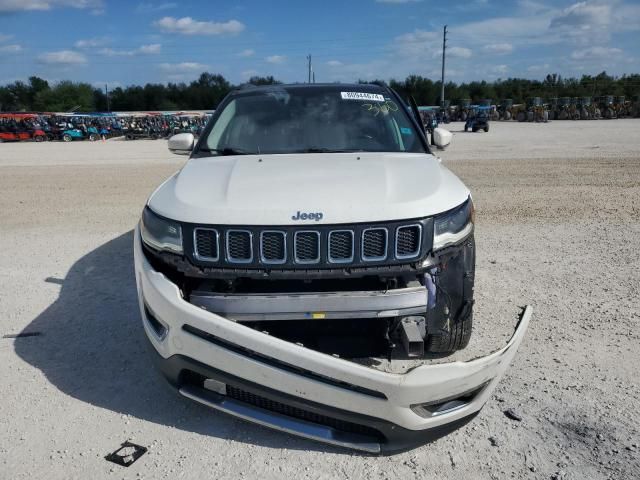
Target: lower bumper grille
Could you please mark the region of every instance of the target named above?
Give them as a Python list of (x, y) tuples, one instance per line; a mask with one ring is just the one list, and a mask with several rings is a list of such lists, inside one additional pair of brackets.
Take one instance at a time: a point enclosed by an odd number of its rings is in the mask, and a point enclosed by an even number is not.
[(329, 427), (339, 431), (358, 434), (374, 438), (380, 440), (384, 439), (381, 433), (373, 428), (337, 419), (298, 408), (274, 401), (239, 388), (228, 385), (226, 385), (226, 396), (241, 402), (276, 413), (301, 420)]

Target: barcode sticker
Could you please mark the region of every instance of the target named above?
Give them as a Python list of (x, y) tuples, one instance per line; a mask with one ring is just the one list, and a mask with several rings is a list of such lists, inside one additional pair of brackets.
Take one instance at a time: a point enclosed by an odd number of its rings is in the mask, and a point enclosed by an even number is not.
[(367, 101), (384, 102), (385, 100), (383, 96), (384, 95), (361, 92), (341, 92), (341, 98), (344, 100), (356, 100)]

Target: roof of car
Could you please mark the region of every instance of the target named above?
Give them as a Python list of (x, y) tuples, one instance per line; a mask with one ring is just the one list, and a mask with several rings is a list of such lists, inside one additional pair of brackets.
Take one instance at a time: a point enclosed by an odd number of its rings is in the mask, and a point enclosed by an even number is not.
[(251, 91), (253, 92), (266, 91), (283, 88), (286, 89), (302, 89), (325, 88), (353, 90), (362, 90), (370, 92), (377, 92), (386, 91), (387, 87), (376, 84), (343, 83), (294, 83), (292, 84), (279, 84), (261, 85), (257, 86), (252, 84), (244, 84), (235, 92), (242, 92)]

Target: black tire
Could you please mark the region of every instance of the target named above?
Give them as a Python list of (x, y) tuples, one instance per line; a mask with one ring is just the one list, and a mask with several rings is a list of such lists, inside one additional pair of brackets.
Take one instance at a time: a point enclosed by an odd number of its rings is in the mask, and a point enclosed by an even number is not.
[(65, 133), (62, 137), (63, 141), (66, 142), (71, 142), (73, 140), (71, 136), (72, 135), (66, 134)]
[(484, 127), (484, 132), (487, 133), (489, 132), (489, 127), (488, 125)]
[(464, 131), (467, 132), (468, 132), (468, 128), (465, 124)]
[(34, 138), (35, 142), (43, 142), (45, 139), (45, 137), (41, 135), (36, 135)]
[(428, 353), (451, 353), (465, 348), (468, 344), (470, 340), (472, 332), (473, 314), (472, 310), (469, 310), (468, 315), (463, 319), (451, 325), (450, 332), (436, 335), (428, 335), (425, 348)]
[(89, 141), (94, 142), (97, 140), (98, 140), (99, 136), (96, 134), (91, 133), (89, 136)]
[(472, 132), (476, 133), (478, 130), (478, 128), (474, 127), (472, 128)]

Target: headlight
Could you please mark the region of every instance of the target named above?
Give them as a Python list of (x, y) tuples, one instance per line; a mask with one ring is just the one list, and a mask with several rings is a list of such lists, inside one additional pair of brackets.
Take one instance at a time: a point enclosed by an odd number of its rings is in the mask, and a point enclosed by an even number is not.
[(474, 208), (472, 200), (469, 198), (464, 204), (445, 214), (435, 217), (434, 222), (434, 234), (433, 249), (437, 250), (452, 244), (458, 243), (470, 234), (473, 230)]
[(140, 231), (142, 240), (151, 247), (157, 250), (163, 250), (183, 254), (182, 234), (180, 225), (176, 222), (162, 218), (153, 213), (148, 207), (145, 207), (142, 216)]

